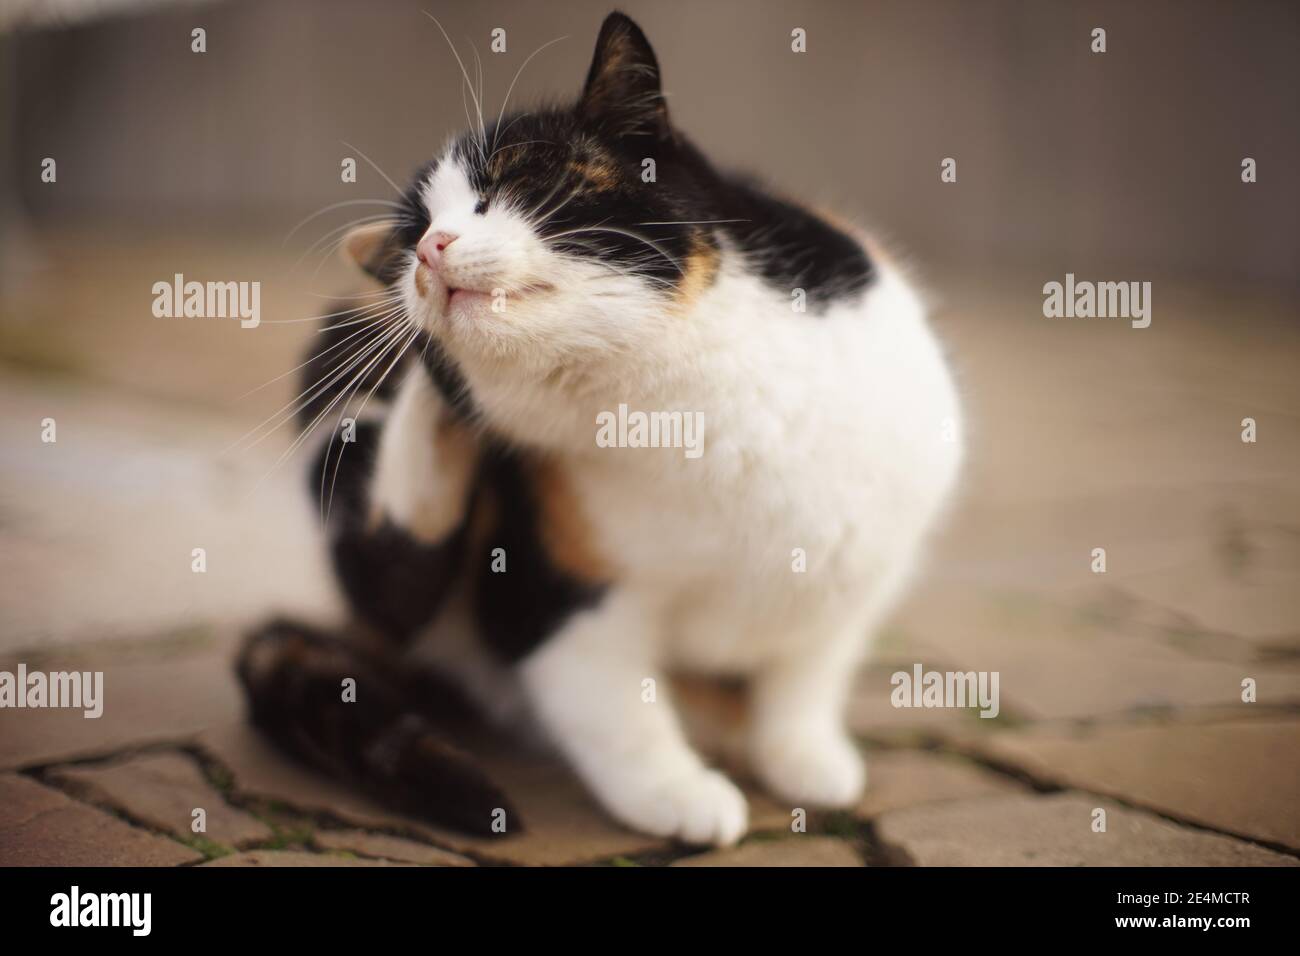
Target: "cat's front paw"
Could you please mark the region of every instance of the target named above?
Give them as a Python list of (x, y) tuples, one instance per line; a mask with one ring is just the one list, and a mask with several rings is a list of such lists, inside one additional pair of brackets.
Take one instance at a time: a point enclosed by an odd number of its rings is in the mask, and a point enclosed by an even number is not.
[(720, 772), (701, 767), (668, 779), (645, 783), (636, 787), (620, 788), (617, 792), (604, 794), (606, 807), (611, 814), (630, 827), (657, 836), (674, 838), (690, 844), (724, 846), (734, 844), (746, 832), (748, 820), (747, 802), (740, 790)]
[(759, 742), (755, 750), (756, 769), (770, 791), (779, 797), (794, 804), (828, 808), (844, 808), (856, 803), (864, 790), (866, 779), (865, 763), (852, 740), (841, 732), (819, 734), (774, 736)]

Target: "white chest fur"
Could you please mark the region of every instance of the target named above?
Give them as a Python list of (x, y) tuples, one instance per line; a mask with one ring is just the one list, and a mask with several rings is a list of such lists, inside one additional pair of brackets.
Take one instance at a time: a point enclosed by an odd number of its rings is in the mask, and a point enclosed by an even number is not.
[[(922, 536), (952, 488), (961, 457), (959, 407), (951, 379), (916, 296), (897, 274), (884, 272), (859, 304), (834, 306), (822, 315), (796, 313), (785, 299), (739, 269), (725, 269), (690, 314), (670, 318), (681, 328), (656, 331), (655, 339), (608, 377), (553, 375), (533, 388), (470, 364), (471, 388), (495, 425), (522, 442), (541, 444), (562, 460), (601, 551), (650, 612), (663, 614), (663, 639), (671, 655), (708, 669), (751, 669), (793, 633), (832, 630), (882, 604), (907, 575)], [(597, 442), (599, 416), (616, 412), (620, 404), (633, 412), (680, 412), (702, 421), (702, 452), (693, 458), (681, 447), (600, 447)]]

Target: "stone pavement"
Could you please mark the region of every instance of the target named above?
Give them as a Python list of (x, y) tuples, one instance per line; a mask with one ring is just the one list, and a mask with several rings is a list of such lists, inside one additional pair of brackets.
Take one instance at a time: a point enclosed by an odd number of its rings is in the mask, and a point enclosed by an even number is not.
[[(1300, 858), (1300, 529), (1300, 335), (1294, 302), (1269, 302), (1163, 283), (1152, 328), (1041, 318), (1041, 277), (947, 284), (937, 316), (970, 404), (968, 480), (917, 587), (880, 636), (875, 660), (859, 677), (849, 717), (870, 762), (868, 793), (852, 811), (804, 814), (751, 790), (754, 833), (733, 850), (698, 851), (629, 832), (607, 820), (563, 766), (538, 753), (496, 748), (485, 759), (518, 801), (526, 831), (471, 838), (400, 816), (281, 758), (247, 728), (229, 660), (241, 629), (275, 607), (328, 619), (336, 599), (326, 586), (295, 461), (265, 477), (287, 443), (279, 437), (244, 455), (218, 453), (292, 394), (285, 389), (233, 408), (210, 370), (183, 399), (165, 401), (130, 384), (196, 346), (148, 335), (150, 359), (128, 342), (133, 326), (93, 333), (121, 361), (105, 371), (39, 366), (30, 343), (0, 323), (10, 372), (0, 381), (2, 472), (0, 485), (0, 669), (104, 670), (106, 702), (99, 720), (66, 710), (0, 710), (0, 864), (295, 866), (556, 864), (738, 866), (965, 865), (1295, 865)], [(969, 709), (894, 708), (890, 675), (919, 663), (927, 670), (998, 672), (1001, 712), (990, 720)], [(234, 395), (281, 372), (307, 327), (265, 325), (276, 346), (249, 350), (241, 333), (202, 352), (202, 369), (233, 363)], [(724, 691), (692, 687), (692, 730), (728, 765), (736, 744)], [(58, 444), (39, 443), (39, 422), (57, 418)], [(208, 573), (190, 573), (191, 547), (207, 548)], [(174, 368), (157, 387), (175, 398), (184, 392)], [(1241, 419), (1257, 419), (1259, 441), (1241, 442)], [(1106, 573), (1093, 573), (1093, 549), (1106, 549)]]

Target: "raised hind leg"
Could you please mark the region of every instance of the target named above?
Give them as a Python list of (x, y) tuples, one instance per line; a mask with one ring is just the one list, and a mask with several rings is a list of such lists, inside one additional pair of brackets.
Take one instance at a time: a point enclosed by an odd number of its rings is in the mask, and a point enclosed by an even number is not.
[(418, 685), (351, 642), (295, 622), (276, 619), (249, 636), (239, 656), (237, 670), (247, 695), (252, 723), (283, 750), (327, 774), (350, 782), (389, 807), (464, 831), (487, 834), (503, 810), (512, 832), (522, 829), (522, 822), (504, 793), (468, 755), (451, 743), (443, 728), (429, 720), (430, 702), (447, 698), (432, 695), (424, 677)]
[[(463, 564), (465, 518), (477, 453), (472, 437), (437, 392), (426, 369), (417, 364), (407, 370), (382, 421), (358, 420), (347, 441), (327, 441), (309, 477), (313, 494), (328, 488), (324, 511), (334, 569), (357, 622), (365, 625), (343, 637), (284, 620), (273, 621), (249, 637), (237, 666), (248, 696), (253, 722), (283, 749), (320, 770), (352, 781), (388, 805), (441, 823), (476, 832), (489, 832), (496, 810), (506, 810), (512, 831), (522, 825), (497, 786), (433, 724), (431, 713), (456, 695), (400, 660), (409, 639), (433, 623)], [(358, 641), (358, 630), (380, 636), (365, 650)]]

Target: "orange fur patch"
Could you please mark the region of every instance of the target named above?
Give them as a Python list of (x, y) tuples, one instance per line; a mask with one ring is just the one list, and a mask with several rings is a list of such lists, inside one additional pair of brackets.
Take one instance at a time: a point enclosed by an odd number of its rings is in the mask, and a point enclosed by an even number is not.
[(535, 485), (539, 515), (539, 536), (543, 548), (557, 567), (585, 581), (594, 583), (608, 580), (611, 576), (609, 566), (596, 548), (590, 528), (572, 486), (561, 465), (551, 460), (537, 460), (530, 471)]
[(499, 525), (500, 508), (494, 492), (490, 487), (484, 487), (475, 497), (467, 525), (467, 538), (470, 553), (477, 554), (483, 551), (490, 537), (495, 534)]
[(570, 164), (569, 168), (583, 178), (595, 192), (611, 191), (618, 186), (618, 177), (616, 168), (611, 164), (600, 159), (589, 159), (585, 160), (576, 160)]
[(718, 249), (697, 235), (693, 241), (691, 250), (682, 264), (683, 272), (677, 283), (674, 295), (676, 305), (680, 308), (686, 308), (693, 304), (698, 298), (715, 280), (720, 264), (720, 255)]

